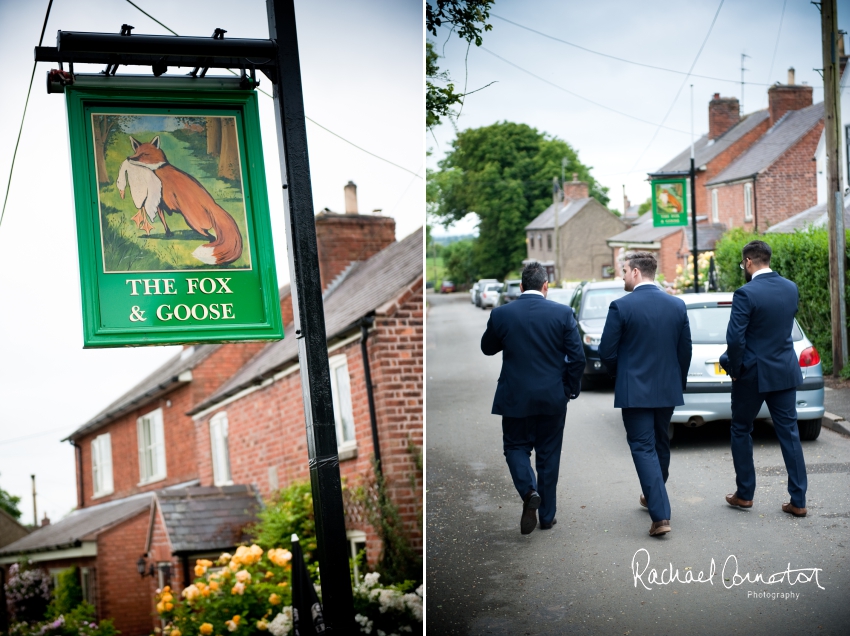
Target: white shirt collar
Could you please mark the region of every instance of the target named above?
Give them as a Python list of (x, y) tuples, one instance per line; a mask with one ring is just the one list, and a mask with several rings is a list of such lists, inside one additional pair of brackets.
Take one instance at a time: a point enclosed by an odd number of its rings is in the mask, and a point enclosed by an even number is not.
[(530, 294), (534, 294), (538, 295), (543, 296), (543, 292), (536, 290), (525, 290), (527, 291), (523, 291), (521, 295)]
[(653, 281), (644, 281), (635, 286), (634, 290), (641, 286), (646, 285), (653, 285), (656, 283)]
[(753, 274), (751, 279), (753, 279), (762, 274), (772, 272), (772, 268), (766, 267), (768, 268), (764, 268), (757, 271)]

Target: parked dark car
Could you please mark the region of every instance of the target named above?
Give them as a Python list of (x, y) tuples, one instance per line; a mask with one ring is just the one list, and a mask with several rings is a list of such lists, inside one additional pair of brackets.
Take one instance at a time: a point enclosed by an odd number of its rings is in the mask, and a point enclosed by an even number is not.
[(440, 293), (452, 293), (456, 291), (456, 287), (453, 281), (447, 280), (443, 280), (440, 289)]
[(607, 372), (600, 360), (598, 350), (610, 303), (626, 294), (623, 281), (618, 281), (592, 282), (582, 283), (575, 291), (570, 304), (574, 311), (577, 320), (579, 333), (584, 349), (586, 360), (584, 376), (598, 376)]
[(506, 280), (498, 301), (499, 306), (504, 305), (516, 299), (521, 293), (520, 288), (521, 280)]

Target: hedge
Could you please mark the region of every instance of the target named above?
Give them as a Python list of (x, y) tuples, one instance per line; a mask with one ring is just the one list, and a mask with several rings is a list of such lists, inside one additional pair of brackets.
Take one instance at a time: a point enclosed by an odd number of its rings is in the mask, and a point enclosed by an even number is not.
[[(829, 283), (829, 262), (828, 233), (826, 229), (817, 229), (791, 234), (770, 234), (758, 235), (735, 228), (726, 233), (716, 246), (715, 253), (720, 291), (733, 291), (744, 283), (743, 271), (739, 267), (742, 247), (752, 240), (759, 239), (769, 244), (772, 250), (771, 268), (798, 285), (800, 297), (797, 320), (820, 354), (825, 374), (832, 373), (832, 349)], [(846, 298), (850, 299), (850, 286), (847, 286)]]

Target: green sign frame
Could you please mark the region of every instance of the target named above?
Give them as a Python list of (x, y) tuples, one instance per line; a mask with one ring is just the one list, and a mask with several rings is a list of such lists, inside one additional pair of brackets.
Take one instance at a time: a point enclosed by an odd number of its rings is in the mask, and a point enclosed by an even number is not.
[(238, 81), (211, 81), (177, 78), (129, 78), (101, 77), (78, 82), (65, 88), (76, 213), (85, 348), (270, 340), (284, 338), (275, 268), (256, 92), (238, 89)]
[(688, 213), (690, 208), (688, 179), (684, 178), (655, 179), (651, 181), (652, 197), (653, 227), (684, 226), (688, 225)]

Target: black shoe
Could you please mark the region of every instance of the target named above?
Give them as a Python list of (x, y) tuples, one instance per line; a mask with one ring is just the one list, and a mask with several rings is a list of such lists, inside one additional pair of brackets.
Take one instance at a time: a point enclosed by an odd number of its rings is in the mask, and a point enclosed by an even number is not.
[(547, 523), (542, 522), (539, 524), (541, 530), (546, 530), (551, 529), (556, 523), (557, 525), (557, 520), (558, 519), (554, 518), (551, 522)]
[(521, 534), (525, 535), (531, 533), (537, 525), (537, 510), (541, 503), (541, 496), (535, 491), (531, 491), (524, 500), (521, 521)]

